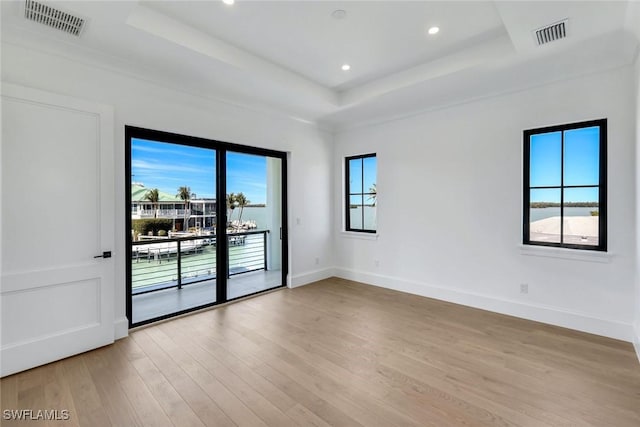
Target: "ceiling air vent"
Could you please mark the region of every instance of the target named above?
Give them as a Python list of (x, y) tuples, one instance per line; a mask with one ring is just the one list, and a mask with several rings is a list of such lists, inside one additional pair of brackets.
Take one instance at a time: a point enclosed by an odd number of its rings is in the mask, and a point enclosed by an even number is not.
[(539, 29), (535, 30), (535, 37), (538, 45), (543, 45), (553, 41), (561, 39), (566, 37), (568, 20), (565, 20), (543, 27)]
[(29, 20), (54, 28), (75, 36), (80, 36), (84, 28), (86, 20), (80, 17), (72, 15), (60, 10), (46, 5), (46, 4), (31, 0), (25, 0), (24, 9), (24, 17)]

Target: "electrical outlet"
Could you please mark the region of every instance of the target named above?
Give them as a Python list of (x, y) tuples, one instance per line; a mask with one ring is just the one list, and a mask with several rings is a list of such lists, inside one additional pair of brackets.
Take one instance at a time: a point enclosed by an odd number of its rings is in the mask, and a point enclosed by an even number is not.
[(297, 217), (296, 220), (296, 225), (301, 225), (301, 218)]
[(377, 260), (374, 260), (374, 263), (375, 267), (379, 267), (380, 263), (379, 260), (375, 259)]
[(520, 293), (524, 294), (528, 294), (529, 289), (529, 285), (525, 283), (521, 283), (523, 284), (520, 284)]
[(317, 256), (315, 259), (315, 264), (318, 265), (320, 264), (320, 260)]

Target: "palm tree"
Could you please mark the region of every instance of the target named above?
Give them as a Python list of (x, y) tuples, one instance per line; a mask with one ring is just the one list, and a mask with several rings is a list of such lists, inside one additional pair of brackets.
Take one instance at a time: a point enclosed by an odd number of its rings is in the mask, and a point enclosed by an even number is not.
[(157, 218), (157, 211), (159, 199), (159, 190), (156, 188), (149, 190), (145, 195), (143, 200), (147, 200), (151, 202), (154, 210), (154, 218)]
[(191, 196), (191, 192), (190, 187), (184, 186), (178, 187), (178, 192), (175, 197), (179, 197), (184, 203), (184, 230), (182, 231), (187, 231), (188, 227), (188, 217), (187, 213), (189, 208), (189, 201)]
[(367, 199), (372, 200), (372, 206), (376, 207), (377, 197), (377, 190), (376, 183), (373, 183), (372, 187), (369, 188), (370, 197)]
[(231, 194), (227, 194), (226, 201), (227, 208), (230, 212), (228, 215), (228, 221), (226, 222), (231, 222), (231, 217), (236, 206), (237, 201), (236, 199), (237, 197), (235, 193), (229, 193)]
[(243, 215), (243, 210), (246, 205), (250, 203), (250, 202), (242, 192), (241, 192), (236, 195), (236, 199), (235, 200), (240, 208), (239, 218), (239, 222), (241, 223), (242, 213)]
[(375, 208), (373, 211), (373, 220), (374, 224), (377, 223), (377, 210), (376, 205), (377, 203), (377, 190), (376, 183), (373, 183), (371, 187), (369, 189), (369, 195), (368, 199), (373, 201), (372, 202), (371, 206)]

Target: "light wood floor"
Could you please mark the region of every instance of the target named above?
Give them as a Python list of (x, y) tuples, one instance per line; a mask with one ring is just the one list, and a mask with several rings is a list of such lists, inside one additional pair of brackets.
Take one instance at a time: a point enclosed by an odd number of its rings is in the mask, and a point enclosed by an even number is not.
[[(2, 409), (70, 409), (71, 420), (58, 425), (181, 426), (279, 426), (302, 425), (325, 426), (432, 426), (479, 425), (640, 426), (640, 367), (631, 344), (342, 280), (331, 279), (292, 290), (286, 289), (132, 332), (130, 337), (103, 348), (2, 379)], [(28, 424), (3, 422), (6, 426)], [(38, 426), (55, 425), (37, 421)]]

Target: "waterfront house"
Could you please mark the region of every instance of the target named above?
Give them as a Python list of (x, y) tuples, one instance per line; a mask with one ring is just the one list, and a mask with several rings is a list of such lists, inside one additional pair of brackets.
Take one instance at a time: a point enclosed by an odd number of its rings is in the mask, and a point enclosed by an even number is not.
[[(131, 188), (131, 219), (159, 218), (170, 219), (174, 220), (173, 229), (177, 231), (182, 231), (186, 230), (190, 227), (201, 228), (213, 227), (215, 222), (216, 204), (215, 199), (205, 199), (193, 198), (188, 201), (188, 208), (185, 208), (185, 201), (165, 191), (158, 190), (158, 201), (155, 207), (149, 200), (147, 196), (150, 190), (141, 183), (132, 183)], [(186, 220), (187, 226), (183, 226)]]

